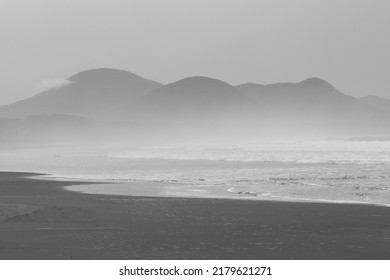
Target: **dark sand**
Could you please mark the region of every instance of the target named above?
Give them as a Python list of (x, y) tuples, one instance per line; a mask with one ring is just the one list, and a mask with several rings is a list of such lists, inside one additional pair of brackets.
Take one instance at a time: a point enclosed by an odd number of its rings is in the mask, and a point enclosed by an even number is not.
[(160, 198), (154, 197), (130, 197), (106, 195), (93, 195), (66, 191), (61, 187), (76, 183), (26, 178), (35, 174), (0, 172), (0, 213), (3, 217), (0, 221), (0, 259), (390, 259), (390, 208), (367, 205), (275, 202), (211, 199)]

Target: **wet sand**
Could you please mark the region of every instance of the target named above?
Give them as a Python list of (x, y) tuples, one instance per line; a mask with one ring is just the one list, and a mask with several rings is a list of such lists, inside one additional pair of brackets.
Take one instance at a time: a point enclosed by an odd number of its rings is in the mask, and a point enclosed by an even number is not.
[(66, 191), (65, 186), (84, 183), (55, 181), (30, 177), (36, 174), (24, 173), (0, 172), (0, 259), (390, 259), (390, 208), (366, 205), (315, 203), (277, 202), (221, 199), (150, 197), (131, 196), (97, 195)]

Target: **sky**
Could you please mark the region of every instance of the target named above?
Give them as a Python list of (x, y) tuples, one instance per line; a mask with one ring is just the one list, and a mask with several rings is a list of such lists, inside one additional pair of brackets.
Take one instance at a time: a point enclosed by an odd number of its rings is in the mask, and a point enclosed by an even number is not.
[(390, 53), (389, 18), (390, 1), (384, 0), (175, 0), (0, 0), (0, 105), (7, 104), (33, 95), (51, 86), (67, 83), (65, 79), (83, 70), (105, 67), (122, 69), (162, 83), (170, 83), (188, 76), (201, 75), (223, 80), (233, 85), (249, 82), (265, 84), (280, 82), (297, 82), (310, 77), (319, 77), (329, 82), (345, 94), (359, 97), (372, 94), (390, 98)]

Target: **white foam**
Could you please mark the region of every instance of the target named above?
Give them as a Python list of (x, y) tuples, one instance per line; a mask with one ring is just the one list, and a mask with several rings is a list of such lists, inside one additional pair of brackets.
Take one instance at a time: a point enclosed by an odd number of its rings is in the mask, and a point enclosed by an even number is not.
[[(320, 199), (326, 201), (360, 201), (364, 203), (390, 204), (390, 191), (388, 183), (390, 176), (390, 143), (364, 143), (346, 142), (338, 143), (330, 141), (322, 143), (285, 143), (279, 146), (217, 147), (163, 147), (128, 149), (91, 149), (77, 148), (57, 149), (53, 148), (47, 149), (0, 150), (0, 170), (10, 170), (52, 174), (44, 177), (58, 180), (120, 182), (158, 182), (179, 185), (235, 188), (241, 192), (254, 192), (259, 197), (266, 193), (268, 197), (299, 199)], [(353, 193), (366, 193), (363, 198)], [(153, 158), (163, 158), (158, 161)]]

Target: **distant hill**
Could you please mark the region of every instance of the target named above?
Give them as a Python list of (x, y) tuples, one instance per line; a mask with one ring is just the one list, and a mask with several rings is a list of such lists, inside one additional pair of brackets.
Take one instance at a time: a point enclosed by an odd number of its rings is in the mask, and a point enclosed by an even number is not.
[(4, 106), (0, 108), (0, 117), (5, 117), (18, 118), (38, 114), (62, 114), (80, 116), (101, 119), (109, 119), (112, 110), (123, 104), (128, 104), (140, 97), (160, 86), (159, 83), (146, 79), (126, 71), (104, 68), (100, 69), (88, 70), (79, 73), (67, 79), (71, 83), (61, 87), (48, 90), (27, 99)]
[(371, 119), (386, 118), (386, 115), (362, 103), (357, 99), (353, 97), (345, 95), (340, 92), (327, 82), (318, 78), (312, 78), (296, 83), (281, 83), (268, 85), (252, 84), (244, 84), (236, 87), (250, 99), (257, 103), (261, 116), (265, 117), (269, 117), (273, 120), (284, 120), (305, 122), (312, 121), (347, 121), (345, 122)]
[(360, 101), (377, 109), (384, 110), (382, 111), (390, 112), (390, 99), (382, 98), (377, 96), (371, 95), (369, 96), (368, 96), (360, 98)]
[(160, 87), (129, 105), (122, 108), (123, 113), (123, 117), (131, 120), (142, 121), (165, 122), (181, 123), (186, 122), (232, 121), (242, 118), (242, 114), (252, 106), (249, 99), (236, 88), (222, 81), (205, 77), (189, 77), (167, 85)]
[(130, 141), (159, 141), (164, 138), (167, 142), (178, 141), (179, 137), (189, 140), (197, 138), (220, 140), (225, 139), (271, 139), (277, 136), (283, 138), (293, 136), (340, 137), (358, 137), (390, 135), (390, 119), (389, 100), (372, 97), (359, 99), (343, 94), (327, 82), (318, 78), (312, 78), (296, 83), (281, 83), (266, 85), (251, 83), (234, 86), (222, 81), (206, 77), (190, 77), (165, 85), (141, 77), (125, 71), (105, 68), (81, 72), (69, 78), (70, 84), (43, 92), (32, 97), (0, 108), (0, 117), (22, 119), (8, 120), (0, 119), (0, 140), (12, 142), (12, 138), (45, 140), (52, 139), (56, 141), (79, 139), (86, 141), (98, 141), (104, 139)]
[(277, 121), (294, 122), (311, 122), (315, 121), (328, 122), (336, 122), (365, 121), (369, 119), (379, 119), (387, 117), (385, 114), (361, 102), (356, 98), (344, 95), (327, 82), (317, 78), (313, 78), (297, 83), (284, 83), (267, 85), (253, 84), (245, 84), (234, 87), (222, 81), (204, 77), (189, 77), (173, 83), (160, 87), (132, 103), (117, 110), (122, 113), (121, 117), (133, 121), (176, 122), (251, 122), (273, 122)]

